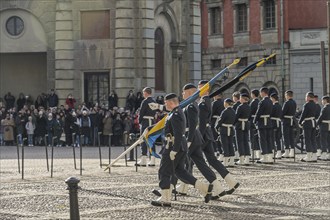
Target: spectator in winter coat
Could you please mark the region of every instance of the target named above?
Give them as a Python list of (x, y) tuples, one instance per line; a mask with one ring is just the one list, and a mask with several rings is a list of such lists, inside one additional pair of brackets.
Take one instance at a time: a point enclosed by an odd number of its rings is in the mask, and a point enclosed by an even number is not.
[(109, 104), (108, 108), (110, 109), (113, 109), (113, 107), (117, 107), (118, 105), (118, 96), (114, 90), (111, 90), (113, 91), (109, 94), (108, 99), (108, 106)]
[(35, 108), (39, 110), (40, 110), (40, 107), (44, 107), (42, 108), (46, 109), (47, 105), (46, 101), (43, 95), (38, 95), (38, 97), (36, 99), (35, 104)]
[(17, 111), (20, 111), (26, 103), (26, 98), (22, 92), (21, 94), (20, 92), (19, 97), (16, 102), (17, 104)]
[(56, 118), (54, 120), (54, 124), (53, 128), (54, 132), (52, 133), (54, 133), (54, 137), (56, 137), (56, 146), (59, 147), (61, 146), (60, 141), (61, 136), (63, 131), (63, 124), (60, 114), (56, 114)]
[(81, 124), (81, 135), (84, 135), (84, 139), (82, 141), (84, 142), (81, 144), (87, 145), (89, 144), (90, 138), (91, 126), (91, 122), (90, 118), (87, 114), (87, 111), (85, 110), (82, 111)]
[(74, 104), (75, 106), (76, 101), (72, 95), (73, 94), (69, 94), (67, 97), (66, 102), (65, 102), (69, 107), (70, 109), (74, 109)]
[(53, 108), (58, 106), (58, 98), (57, 93), (56, 95), (54, 89), (51, 89), (51, 92), (48, 96), (48, 107)]
[(4, 100), (6, 101), (6, 110), (13, 108), (15, 104), (15, 97), (9, 92), (4, 96)]
[(6, 114), (6, 118), (4, 120), (4, 124), (3, 122), (4, 128), (4, 132), (3, 137), (5, 144), (13, 144), (14, 142), (14, 132), (15, 122), (13, 118), (14, 117), (9, 114)]
[(15, 118), (15, 122), (18, 140), (18, 144), (22, 146), (23, 145), (23, 141), (22, 140), (24, 132), (25, 124), (26, 122), (24, 117), (22, 113), (23, 112), (19, 112), (17, 117)]
[(126, 98), (126, 110), (130, 110), (130, 112), (134, 112), (135, 107), (136, 103), (135, 104), (136, 99), (135, 94), (134, 96), (133, 90), (130, 90)]
[(46, 128), (48, 136), (48, 146), (52, 146), (50, 145), (53, 144), (52, 142), (54, 131), (55, 122), (53, 116), (53, 114), (52, 113), (48, 113), (47, 124)]
[(103, 131), (104, 141), (104, 145), (108, 145), (110, 140), (109, 139), (112, 134), (113, 130), (112, 132), (113, 120), (111, 114), (111, 112), (109, 111), (107, 111), (105, 117), (103, 119)]
[(135, 110), (137, 110), (141, 105), (141, 103), (143, 100), (144, 99), (142, 93), (141, 92), (137, 92), (135, 106)]
[(4, 142), (3, 136), (4, 134), (4, 126), (5, 128), (4, 123), (4, 119), (1, 119), (0, 122), (0, 146), (3, 146)]
[(33, 146), (33, 138), (35, 127), (36, 127), (33, 121), (33, 120), (32, 116), (29, 116), (28, 118), (28, 122), (26, 123), (25, 128), (27, 133), (28, 139), (28, 146)]
[(39, 111), (38, 116), (36, 119), (36, 123), (35, 136), (36, 145), (41, 145), (42, 141), (44, 138), (46, 134), (47, 123), (47, 119), (44, 116), (44, 115), (43, 111)]
[(120, 116), (120, 114), (117, 114), (115, 120), (114, 119), (112, 130), (113, 128), (113, 142), (115, 146), (120, 146), (121, 144), (122, 137), (123, 133), (123, 122)]
[(76, 112), (73, 112), (72, 115), (73, 119), (72, 117), (73, 124), (72, 122), (72, 130), (75, 135), (75, 139), (74, 146), (79, 147), (80, 147), (80, 131), (81, 123), (81, 119), (78, 117)]
[(133, 122), (130, 116), (129, 115), (125, 115), (127, 116), (124, 116), (124, 120), (123, 123), (124, 127), (123, 140), (124, 145), (128, 145), (128, 138), (133, 126)]

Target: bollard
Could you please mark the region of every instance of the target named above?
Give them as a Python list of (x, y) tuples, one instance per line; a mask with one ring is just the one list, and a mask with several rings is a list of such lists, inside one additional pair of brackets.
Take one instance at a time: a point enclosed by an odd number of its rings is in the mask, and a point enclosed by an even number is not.
[(49, 165), (48, 154), (47, 139), (48, 135), (45, 135), (44, 140), (45, 146), (46, 156), (47, 170), (49, 173)]
[(18, 167), (18, 171), (20, 174), (20, 157), (19, 154), (20, 156), (19, 151), (19, 147), (18, 136), (17, 139), (17, 153)]
[(24, 141), (28, 139), (27, 138), (23, 138), (22, 143), (23, 143), (22, 146), (22, 179), (24, 179)]
[(102, 168), (102, 156), (101, 147), (100, 140), (100, 136), (102, 133), (103, 132), (98, 132), (98, 140), (99, 154), (100, 164), (100, 168)]
[(70, 211), (70, 219), (73, 220), (78, 220), (80, 219), (79, 212), (78, 199), (78, 195), (77, 190), (81, 187), (78, 187), (78, 182), (79, 184), (80, 180), (74, 177), (70, 177), (64, 181), (68, 185), (67, 190), (69, 190)]
[(75, 146), (75, 137), (76, 133), (72, 133), (72, 142), (73, 152), (74, 166), (75, 171), (77, 169), (76, 166), (76, 161)]
[[(82, 175), (82, 146), (84, 145), (80, 144), (80, 175)], [(84, 135), (81, 135), (80, 138), (80, 142), (81, 144), (81, 140), (84, 139)]]
[[(135, 134), (134, 133), (130, 133), (129, 137), (130, 141), (129, 143), (134, 143), (136, 139), (135, 136)], [(130, 152), (129, 161), (135, 161), (134, 156), (134, 152), (133, 148)]]
[(53, 136), (52, 141), (51, 156), (51, 179), (53, 176), (53, 163), (54, 149), (54, 140), (58, 138), (54, 137)]
[[(108, 142), (109, 148), (109, 165), (111, 162), (111, 138), (112, 134), (107, 135), (109, 136)], [(111, 172), (111, 168), (109, 168), (109, 175)]]

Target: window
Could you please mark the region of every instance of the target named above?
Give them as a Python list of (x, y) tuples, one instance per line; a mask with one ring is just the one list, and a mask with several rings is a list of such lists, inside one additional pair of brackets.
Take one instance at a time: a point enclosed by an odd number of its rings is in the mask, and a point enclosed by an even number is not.
[(81, 39), (106, 39), (110, 38), (110, 15), (109, 11), (83, 11), (85, 12), (81, 12)]
[[(266, 65), (276, 65), (276, 55), (274, 56), (273, 57), (266, 61)], [(268, 57), (270, 55), (265, 55), (264, 58)]]
[(90, 72), (92, 73), (85, 73), (84, 82), (84, 89), (85, 95), (84, 99), (87, 105), (91, 106), (97, 103), (101, 105), (103, 103), (107, 103), (108, 101), (108, 95), (110, 90), (109, 83), (109, 73), (107, 72), (95, 73)]
[(221, 32), (221, 14), (220, 7), (212, 7), (214, 8), (210, 8), (210, 34), (220, 34)]
[(243, 32), (247, 31), (247, 5), (245, 4), (237, 4), (237, 31), (239, 32)]
[(246, 57), (242, 57), (239, 63), (238, 64), (239, 67), (244, 67), (248, 65), (248, 58)]
[(221, 59), (213, 59), (215, 60), (211, 60), (211, 65), (212, 69), (217, 69), (221, 68)]
[(275, 4), (274, 0), (265, 0), (264, 3), (264, 17), (265, 29), (271, 29), (275, 28)]
[(13, 16), (9, 18), (6, 23), (6, 29), (9, 34), (13, 36), (17, 36), (21, 34), (23, 32), (24, 28), (24, 23), (22, 19), (20, 17), (16, 16)]

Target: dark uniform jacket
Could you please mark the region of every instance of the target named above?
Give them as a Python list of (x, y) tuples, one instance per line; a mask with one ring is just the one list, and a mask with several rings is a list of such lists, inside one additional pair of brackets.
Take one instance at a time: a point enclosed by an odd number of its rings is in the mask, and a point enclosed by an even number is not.
[[(154, 117), (156, 113), (156, 111), (151, 109), (149, 106), (149, 103), (155, 103), (155, 101), (152, 97), (148, 97), (142, 101), (139, 116), (139, 124), (141, 124), (142, 128), (142, 133), (144, 129), (149, 126), (149, 119), (143, 118), (146, 117)], [(154, 122), (154, 118), (152, 121), (152, 125)]]
[(210, 141), (214, 141), (213, 134), (211, 129), (210, 124), (212, 113), (212, 106), (211, 100), (209, 96), (203, 96), (199, 104), (199, 128), (202, 135), (205, 141), (212, 140)]
[[(258, 98), (254, 99), (253, 99), (250, 104), (251, 110), (251, 115), (250, 119), (251, 121), (253, 120), (258, 108), (259, 100)], [(252, 123), (251, 123), (252, 125), (254, 124)]]
[[(217, 124), (216, 127), (217, 130), (220, 131), (221, 135), (228, 135), (228, 127), (224, 126), (227, 125), (233, 125), (236, 119), (235, 112), (232, 107), (227, 107), (222, 113), (220, 117), (220, 119)], [(230, 135), (231, 137), (234, 133), (233, 131), (233, 127), (234, 126), (230, 127)]]
[(244, 130), (249, 130), (249, 126), (250, 126), (248, 121), (244, 121), (244, 122), (239, 119), (249, 120), (251, 112), (251, 107), (247, 104), (249, 103), (244, 103), (239, 105), (236, 111), (235, 126), (236, 130), (237, 129), (243, 130), (243, 123), (245, 124), (244, 126)]
[(233, 108), (233, 109), (235, 112), (240, 104), (241, 104), (240, 101), (239, 101), (235, 102), (235, 103), (232, 108)]
[[(294, 117), (296, 113), (296, 102), (292, 99), (290, 99), (284, 103), (282, 109), (282, 121), (284, 126), (291, 126), (291, 119), (289, 118), (284, 117), (286, 116), (290, 116)], [(293, 120), (294, 122), (294, 119)], [(293, 124), (292, 125), (293, 127)]]
[(215, 123), (217, 119), (218, 118), (214, 116), (219, 116), (219, 118), (222, 112), (225, 108), (224, 109), (224, 104), (222, 99), (217, 99), (212, 102), (212, 111), (211, 126), (214, 127), (215, 125)]
[[(322, 109), (319, 117), (317, 121), (317, 123), (319, 126), (321, 131), (329, 131), (329, 124), (328, 124), (330, 121), (330, 104), (326, 104), (328, 105), (325, 105)], [(328, 121), (327, 123), (322, 121)]]
[(318, 104), (316, 104), (316, 108), (315, 117), (317, 120), (320, 115), (321, 111), (321, 106)]
[(203, 143), (203, 139), (201, 134), (198, 128), (199, 124), (198, 122), (199, 118), (198, 119), (199, 111), (198, 106), (196, 102), (194, 102), (190, 104), (184, 109), (184, 111), (186, 118), (186, 132), (187, 142), (192, 142), (192, 146), (204, 144)]
[(277, 102), (273, 104), (273, 108), (272, 110), (271, 117), (272, 127), (275, 128), (279, 128), (281, 125), (282, 112), (282, 108), (280, 104)]
[(270, 116), (272, 112), (273, 104), (269, 97), (265, 97), (259, 102), (258, 107), (258, 109), (255, 116), (254, 123), (258, 128), (259, 129), (267, 128), (271, 128), (270, 117), (268, 117), (265, 119), (261, 116), (265, 115), (269, 115)]
[[(299, 124), (303, 125), (303, 128), (306, 129), (310, 129), (315, 128), (315, 113), (316, 113), (317, 107), (314, 101), (312, 100), (311, 100), (304, 104), (301, 116), (299, 120)], [(310, 120), (308, 119), (313, 118), (314, 118), (314, 119)]]
[(169, 115), (166, 120), (165, 127), (165, 136), (168, 137), (170, 136), (174, 142), (174, 143), (170, 144), (170, 150), (177, 151), (175, 152), (183, 151), (187, 151), (187, 144), (185, 136), (186, 119), (184, 114), (181, 108), (179, 107), (175, 107)]

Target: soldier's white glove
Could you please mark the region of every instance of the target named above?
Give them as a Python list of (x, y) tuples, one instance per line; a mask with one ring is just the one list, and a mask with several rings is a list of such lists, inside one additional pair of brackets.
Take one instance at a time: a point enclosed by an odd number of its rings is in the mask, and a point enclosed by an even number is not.
[(190, 147), (192, 143), (193, 142), (188, 142), (187, 145), (189, 149)]
[(164, 107), (164, 105), (161, 105), (157, 103), (150, 103), (148, 104), (150, 108), (150, 109), (154, 110), (158, 110), (158, 109), (162, 111), (163, 111)]
[(156, 103), (150, 103), (148, 104), (150, 108), (150, 109), (154, 110), (158, 110), (160, 108), (160, 104)]
[(170, 151), (170, 159), (173, 160), (174, 160), (177, 153), (176, 151)]
[(301, 124), (299, 124), (299, 128), (301, 128), (302, 130), (303, 126), (302, 124)]

